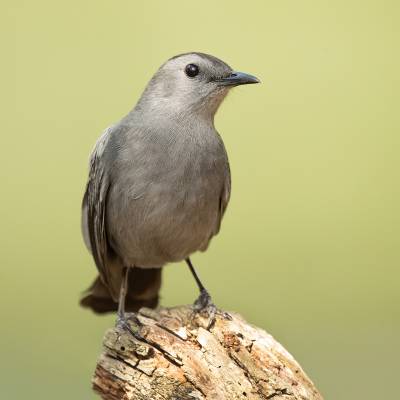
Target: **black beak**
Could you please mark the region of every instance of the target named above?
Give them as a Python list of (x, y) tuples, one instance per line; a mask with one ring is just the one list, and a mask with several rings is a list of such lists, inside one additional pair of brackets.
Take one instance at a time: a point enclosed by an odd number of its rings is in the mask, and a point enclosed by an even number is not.
[(216, 79), (215, 81), (224, 86), (236, 86), (246, 84), (251, 84), (260, 83), (260, 80), (254, 76), (251, 75), (246, 73), (240, 72), (235, 72), (237, 71), (233, 72), (228, 76), (223, 78)]

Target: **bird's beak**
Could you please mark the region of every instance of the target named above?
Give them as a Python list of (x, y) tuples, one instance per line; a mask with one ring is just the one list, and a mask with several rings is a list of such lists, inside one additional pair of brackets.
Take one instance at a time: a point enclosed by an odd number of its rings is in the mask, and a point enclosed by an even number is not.
[(216, 83), (217, 81), (220, 85), (227, 86), (236, 86), (246, 84), (251, 84), (260, 83), (260, 80), (256, 77), (246, 73), (233, 71), (229, 76), (222, 78), (216, 79)]

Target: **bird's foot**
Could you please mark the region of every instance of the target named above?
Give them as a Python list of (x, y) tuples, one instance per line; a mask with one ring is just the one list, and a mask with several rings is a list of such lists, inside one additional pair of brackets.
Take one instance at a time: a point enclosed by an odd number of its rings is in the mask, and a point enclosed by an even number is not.
[(207, 324), (207, 330), (211, 329), (215, 323), (216, 319), (216, 315), (218, 311), (217, 307), (215, 306), (209, 293), (204, 289), (202, 289), (199, 296), (195, 302), (193, 306), (195, 316), (196, 315), (207, 316), (208, 321)]
[(140, 329), (143, 325), (140, 321), (135, 313), (121, 313), (123, 314), (118, 314), (118, 316), (116, 322), (116, 326), (123, 329), (127, 331), (134, 337), (139, 340), (143, 339), (140, 333)]
[(194, 310), (198, 312), (200, 312), (206, 309), (211, 306), (212, 307), (216, 308), (212, 301), (212, 299), (210, 295), (206, 289), (202, 289), (199, 296), (194, 303)]

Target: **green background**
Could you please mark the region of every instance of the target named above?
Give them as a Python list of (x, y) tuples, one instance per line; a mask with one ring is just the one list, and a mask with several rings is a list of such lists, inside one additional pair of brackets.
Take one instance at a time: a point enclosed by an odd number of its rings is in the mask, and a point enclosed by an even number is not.
[[(2, 2), (1, 142), (0, 277), (1, 346), (0, 391), (1, 399), (92, 399), (90, 380), (105, 330), (113, 324), (114, 316), (98, 317), (78, 307), (79, 296), (95, 275), (94, 263), (83, 244), (80, 232), (80, 205), (86, 179), (88, 155), (102, 130), (122, 117), (134, 105), (149, 78), (163, 61), (178, 53), (194, 50), (217, 55), (235, 68), (259, 76), (263, 84), (237, 88), (230, 94), (217, 115), (216, 124), (225, 142), (230, 157), (233, 181), (232, 199), (220, 232), (207, 253), (193, 256), (202, 277), (220, 307), (242, 313), (248, 320), (268, 330), (290, 350), (327, 399), (392, 399), (399, 375), (400, 340), (399, 283), (400, 273), (399, 112), (399, 2), (395, 1), (146, 1), (24, 1)], [(166, 267), (161, 304), (172, 305), (192, 302), (197, 294), (195, 285), (183, 263)]]

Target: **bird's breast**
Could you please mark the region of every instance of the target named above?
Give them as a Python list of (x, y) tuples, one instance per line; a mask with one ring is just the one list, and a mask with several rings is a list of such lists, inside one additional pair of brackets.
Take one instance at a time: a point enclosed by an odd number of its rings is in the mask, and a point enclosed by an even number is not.
[(114, 242), (120, 254), (124, 255), (131, 264), (146, 266), (154, 266), (182, 259), (195, 251), (204, 249), (216, 230), (218, 223), (220, 208), (220, 196), (229, 171), (225, 150), (219, 138), (212, 141), (192, 141), (172, 142), (157, 148), (157, 143), (152, 143), (141, 156), (141, 163), (130, 163), (128, 173), (119, 174), (125, 178), (111, 189), (107, 224), (111, 230)]

